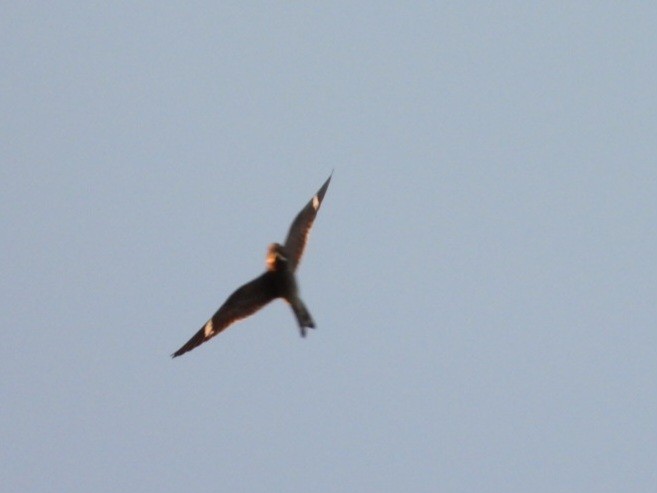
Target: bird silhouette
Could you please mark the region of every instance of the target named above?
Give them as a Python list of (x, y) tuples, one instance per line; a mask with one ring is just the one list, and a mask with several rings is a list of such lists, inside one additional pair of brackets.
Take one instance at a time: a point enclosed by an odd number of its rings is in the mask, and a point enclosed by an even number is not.
[(281, 298), (289, 304), (297, 320), (302, 337), (306, 337), (306, 328), (315, 328), (315, 323), (300, 297), (295, 273), (304, 251), (310, 231), (332, 177), (332, 173), (319, 190), (297, 215), (291, 225), (284, 244), (273, 243), (269, 246), (266, 258), (266, 272), (240, 287), (232, 293), (216, 312), (194, 336), (171, 356), (175, 358), (197, 347), (218, 334), (235, 322), (250, 316), (275, 299)]

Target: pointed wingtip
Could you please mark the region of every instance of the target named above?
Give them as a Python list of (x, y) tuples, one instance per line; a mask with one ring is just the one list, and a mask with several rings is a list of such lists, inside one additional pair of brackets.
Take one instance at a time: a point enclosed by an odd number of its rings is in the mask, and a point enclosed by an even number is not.
[(331, 181), (333, 173), (332, 169), (331, 173), (318, 192), (318, 195), (320, 195), (320, 199), (324, 197), (323, 196), (328, 188), (329, 184)]

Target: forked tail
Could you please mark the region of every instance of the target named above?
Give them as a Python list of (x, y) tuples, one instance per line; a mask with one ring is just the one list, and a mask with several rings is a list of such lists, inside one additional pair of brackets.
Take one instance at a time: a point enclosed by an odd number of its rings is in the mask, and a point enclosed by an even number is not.
[(301, 334), (302, 338), (306, 336), (306, 328), (315, 328), (314, 322), (309, 312), (301, 300), (297, 299), (294, 303), (291, 304), (292, 309), (297, 319)]

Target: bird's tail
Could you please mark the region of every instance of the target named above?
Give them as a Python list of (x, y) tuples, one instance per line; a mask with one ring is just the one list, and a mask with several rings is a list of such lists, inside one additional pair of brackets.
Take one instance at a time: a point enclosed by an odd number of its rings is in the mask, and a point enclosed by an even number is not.
[(309, 312), (301, 300), (297, 299), (294, 303), (291, 304), (292, 309), (297, 319), (298, 323), (301, 333), (302, 337), (306, 337), (306, 328), (315, 328), (314, 322)]

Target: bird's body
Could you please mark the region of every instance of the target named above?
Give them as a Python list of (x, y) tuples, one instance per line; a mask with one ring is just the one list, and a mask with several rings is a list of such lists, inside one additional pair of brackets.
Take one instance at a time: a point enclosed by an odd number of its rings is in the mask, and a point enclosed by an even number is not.
[(233, 323), (251, 315), (275, 299), (282, 298), (290, 305), (297, 320), (302, 337), (306, 335), (306, 328), (315, 328), (315, 323), (300, 297), (295, 272), (304, 251), (307, 238), (331, 179), (330, 176), (317, 193), (295, 218), (290, 228), (284, 245), (273, 243), (269, 247), (266, 259), (267, 270), (262, 274), (233, 292), (207, 323), (184, 345), (171, 356), (177, 357), (191, 350), (213, 337)]
[(288, 254), (282, 245), (275, 243), (270, 245), (267, 257), (267, 271), (264, 275), (269, 275), (271, 280), (265, 281), (271, 284), (271, 289), (275, 296), (282, 298), (290, 305), (297, 319), (302, 336), (306, 335), (306, 328), (315, 328), (314, 322), (308, 311), (299, 296), (297, 283)]

